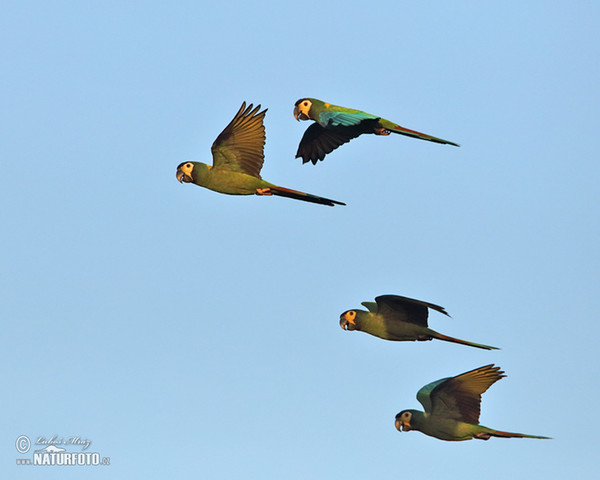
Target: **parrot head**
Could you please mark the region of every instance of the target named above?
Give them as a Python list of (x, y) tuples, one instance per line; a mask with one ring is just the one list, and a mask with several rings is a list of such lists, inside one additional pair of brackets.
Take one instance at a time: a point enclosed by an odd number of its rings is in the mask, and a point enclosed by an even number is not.
[(410, 423), (412, 416), (412, 412), (409, 410), (404, 410), (397, 414), (395, 418), (395, 426), (398, 431), (410, 431), (412, 428)]
[(295, 119), (299, 121), (304, 120), (315, 119), (311, 115), (312, 100), (308, 98), (304, 98), (299, 100), (295, 103), (294, 114)]
[(352, 331), (358, 329), (356, 322), (356, 311), (352, 310), (349, 310), (340, 315), (340, 327), (344, 330)]
[(185, 182), (186, 183), (193, 183), (193, 178), (194, 162), (183, 162), (177, 167), (176, 176), (177, 180), (181, 183)]

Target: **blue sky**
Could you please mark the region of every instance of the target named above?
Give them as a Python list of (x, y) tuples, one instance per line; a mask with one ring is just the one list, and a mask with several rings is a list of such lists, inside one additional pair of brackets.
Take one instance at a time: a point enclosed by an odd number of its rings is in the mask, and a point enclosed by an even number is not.
[[(448, 3), (380, 2), (233, 2), (224, 3), (182, 2), (4, 2), (0, 8), (2, 205), (1, 370), (5, 393), (0, 469), (12, 478), (290, 478), (464, 478), (466, 471), (493, 478), (561, 478), (592, 473), (598, 422), (598, 282), (600, 229), (597, 144), (599, 97), (599, 5), (595, 2)], [(185, 159), (211, 163), (210, 146), (244, 101), (267, 106), (265, 180), (346, 202), (348, 206), (331, 208), (274, 197), (229, 197), (175, 181), (175, 167)], [(493, 428), (555, 437), (552, 441), (499, 439), (452, 443), (394, 429), (394, 415), (403, 408), (421, 408), (414, 395), (422, 385), (490, 363), (499, 364), (508, 374), (483, 396), (481, 423)], [(315, 167), (293, 158), (306, 125), (291, 117), (295, 100), (307, 96), (381, 115), (404, 126), (461, 143), (461, 149), (400, 137), (364, 136), (340, 148)], [(387, 292), (444, 305), (453, 318), (432, 313), (429, 326), (445, 334), (503, 348), (493, 353), (442, 342), (394, 343), (338, 328), (339, 314)], [(17, 467), (15, 440), (21, 435), (89, 438), (92, 450), (112, 459), (109, 467)]]

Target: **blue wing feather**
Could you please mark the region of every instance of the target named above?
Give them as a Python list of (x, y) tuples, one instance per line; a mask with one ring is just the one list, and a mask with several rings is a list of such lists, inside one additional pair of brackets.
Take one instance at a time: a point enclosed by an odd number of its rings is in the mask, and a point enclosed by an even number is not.
[(325, 111), (320, 114), (319, 122), (323, 127), (352, 126), (358, 125), (361, 121), (369, 119), (377, 119), (378, 117), (361, 111), (347, 112)]
[(434, 389), (441, 384), (450, 378), (443, 378), (427, 385), (423, 387), (418, 391), (417, 396), (417, 400), (424, 406), (425, 412), (430, 413), (432, 412), (432, 405), (431, 394)]

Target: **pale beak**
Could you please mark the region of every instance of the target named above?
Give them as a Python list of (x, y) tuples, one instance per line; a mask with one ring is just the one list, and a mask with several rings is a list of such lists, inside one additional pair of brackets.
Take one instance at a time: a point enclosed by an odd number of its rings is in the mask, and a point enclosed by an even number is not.
[(184, 174), (184, 172), (179, 169), (178, 169), (176, 173), (176, 177), (179, 182), (182, 183)]
[(295, 119), (298, 121), (300, 120), (299, 117), (299, 109), (300, 108), (296, 107), (295, 106), (293, 114)]

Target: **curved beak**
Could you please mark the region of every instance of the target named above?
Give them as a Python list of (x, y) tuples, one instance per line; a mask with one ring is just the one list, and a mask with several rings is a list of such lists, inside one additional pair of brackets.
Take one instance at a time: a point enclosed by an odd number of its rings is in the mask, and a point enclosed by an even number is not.
[(348, 316), (348, 312), (344, 312), (340, 317), (340, 327), (344, 330), (351, 331), (356, 330), (356, 324), (353, 319)]
[(396, 418), (395, 422), (395, 426), (398, 431), (401, 432), (406, 432), (411, 430), (411, 426), (407, 423), (402, 421), (400, 418)]
[(183, 172), (182, 170), (178, 168), (176, 172), (176, 176), (177, 180), (181, 183), (190, 183), (193, 181), (191, 177)]
[(403, 425), (401, 421), (402, 420), (396, 419), (395, 422), (395, 428), (400, 432), (402, 431), (402, 427)]
[(304, 120), (309, 120), (310, 118), (309, 116), (302, 112), (300, 112), (300, 110), (298, 106), (295, 106), (294, 111), (294, 117), (297, 121)]

